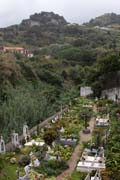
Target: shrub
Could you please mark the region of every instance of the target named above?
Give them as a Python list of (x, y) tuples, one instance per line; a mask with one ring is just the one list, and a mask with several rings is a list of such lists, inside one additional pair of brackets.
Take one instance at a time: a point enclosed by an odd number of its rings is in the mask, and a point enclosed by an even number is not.
[(15, 153), (20, 153), (21, 149), (18, 147), (15, 148)]
[(67, 161), (55, 161), (57, 160), (53, 161), (55, 160), (51, 160), (47, 162), (47, 161), (42, 162), (41, 166), (38, 168), (37, 167), (37, 171), (41, 173), (46, 174), (46, 176), (55, 176), (59, 175), (62, 171), (68, 168), (68, 166), (66, 162)]
[(2, 155), (0, 155), (0, 170), (4, 169), (4, 159)]
[(23, 155), (19, 161), (19, 163), (21, 166), (25, 166), (29, 164), (30, 162), (30, 157), (26, 155), (24, 157)]

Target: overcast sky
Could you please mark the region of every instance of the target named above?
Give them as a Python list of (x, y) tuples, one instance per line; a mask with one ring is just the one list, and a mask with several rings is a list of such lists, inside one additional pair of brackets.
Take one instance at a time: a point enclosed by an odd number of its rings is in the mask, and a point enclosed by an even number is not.
[(52, 11), (61, 15), (63, 15), (68, 22), (75, 22), (80, 24), (84, 22), (88, 21), (92, 18), (103, 14), (105, 13), (114, 12), (118, 14), (120, 14), (120, 0), (0, 0), (0, 27), (3, 27), (11, 25), (20, 23), (23, 19), (25, 19), (29, 17), (29, 15), (33, 14), (36, 12), (38, 13), (42, 11)]

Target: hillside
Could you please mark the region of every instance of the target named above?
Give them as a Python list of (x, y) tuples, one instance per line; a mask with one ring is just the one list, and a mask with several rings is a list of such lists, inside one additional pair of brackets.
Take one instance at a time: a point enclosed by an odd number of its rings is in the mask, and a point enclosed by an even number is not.
[(86, 25), (95, 26), (106, 26), (114, 24), (119, 24), (120, 26), (120, 15), (118, 15), (114, 13), (107, 13), (105, 14), (100, 16), (95, 18), (96, 19), (92, 19), (87, 23), (86, 24)]
[[(115, 76), (120, 69), (119, 65), (120, 35), (119, 31), (108, 31), (86, 26), (88, 25), (81, 26), (77, 24), (69, 24), (63, 17), (51, 12), (41, 12), (43, 13), (31, 15), (29, 19), (22, 21), (20, 25), (15, 25), (5, 28), (0, 29), (0, 45), (19, 46), (31, 49), (34, 54), (33, 58), (28, 58), (16, 53), (0, 52), (0, 117), (1, 121), (0, 132), (8, 140), (9, 138), (8, 134), (14, 129), (18, 130), (21, 134), (23, 124), (28, 123), (31, 127), (44, 120), (44, 119), (60, 109), (61, 105), (69, 104), (71, 99), (79, 95), (79, 87), (85, 85), (91, 85), (94, 91), (96, 96), (100, 97), (101, 90), (112, 85), (107, 81), (111, 82), (110, 78)], [(117, 83), (115, 80), (114, 87)]]
[[(0, 141), (1, 150), (0, 155), (0, 180), (12, 180), (18, 178), (19, 175), (23, 177), (24, 173), (32, 179), (39, 179), (53, 180), (60, 175), (60, 178), (75, 180), (84, 180), (87, 172), (97, 164), (96, 169), (100, 168), (101, 175), (103, 180), (120, 180), (120, 144), (118, 140), (120, 131), (120, 105), (116, 102), (120, 101), (117, 90), (115, 93), (115, 102), (107, 99), (101, 99), (102, 91), (106, 89), (110, 89), (114, 87), (119, 91), (120, 83), (120, 30), (119, 15), (111, 14), (107, 14), (99, 17), (84, 25), (72, 24), (68, 23), (63, 17), (51, 12), (41, 12), (30, 16), (29, 19), (23, 20), (20, 24), (0, 29), (0, 62), (0, 132), (1, 136)], [(83, 171), (87, 155), (93, 156), (94, 153), (93, 161), (87, 162), (91, 167), (86, 169), (85, 173), (77, 172), (76, 169), (78, 160), (82, 160)], [(85, 86), (91, 86), (94, 94), (89, 97), (80, 97), (80, 88)], [(10, 152), (5, 152), (4, 141), (6, 145), (12, 139), (12, 143), (7, 146)], [(23, 125), (24, 127), (24, 138), (19, 141), (18, 136), (23, 133)], [(23, 53), (27, 50), (34, 55), (30, 57)], [(94, 170), (88, 177), (99, 178), (95, 174)], [(32, 146), (24, 145), (27, 143), (32, 143)], [(31, 135), (28, 129), (32, 129)], [(7, 49), (5, 52), (4, 47), (5, 45)], [(43, 122), (47, 118), (47, 122)], [(37, 167), (35, 163), (37, 159)], [(102, 149), (102, 155), (100, 152)], [(68, 168), (68, 171), (64, 171)]]
[[(1, 45), (5, 44), (12, 45), (21, 45), (26, 47), (27, 46), (33, 49), (38, 49), (38, 47), (40, 47), (47, 46), (53, 44), (68, 44), (78, 46), (85, 46), (87, 45), (94, 48), (96, 47), (107, 46), (111, 45), (114, 38), (118, 41), (120, 40), (117, 37), (119, 32), (106, 32), (103, 30), (99, 29), (95, 29), (91, 27), (85, 26), (87, 25), (81, 26), (77, 24), (69, 24), (63, 17), (53, 13), (54, 12), (40, 12), (42, 13), (37, 13), (30, 16), (29, 19), (23, 20), (19, 25), (15, 25), (5, 28), (1, 28), (0, 31), (0, 43)], [(94, 21), (96, 22), (100, 21), (101, 22), (103, 18), (103, 23), (102, 25), (113, 23), (111, 19), (118, 19), (119, 21), (119, 15), (111, 14), (112, 15), (107, 14), (109, 15), (104, 15), (93, 20), (93, 24), (95, 24)], [(89, 24), (91, 25), (92, 20)], [(112, 18), (115, 16), (117, 18)]]
[(1, 39), (1, 41), (16, 44), (21, 44), (37, 46), (41, 46), (46, 45), (57, 42), (57, 41), (60, 37), (62, 32), (63, 32), (64, 26), (68, 24), (66, 20), (63, 17), (53, 13), (54, 12), (42, 12), (40, 13), (35, 13), (35, 14), (30, 16), (30, 18), (22, 21), (21, 24), (17, 25), (15, 25), (5, 28), (0, 29)]

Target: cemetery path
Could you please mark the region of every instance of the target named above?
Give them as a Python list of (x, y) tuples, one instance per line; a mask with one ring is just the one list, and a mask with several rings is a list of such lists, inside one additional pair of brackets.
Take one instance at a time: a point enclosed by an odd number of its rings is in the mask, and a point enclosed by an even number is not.
[[(90, 141), (92, 137), (92, 133), (94, 128), (94, 118), (92, 117), (89, 123), (89, 125), (90, 133), (88, 134), (84, 134), (81, 130), (79, 134), (80, 135), (80, 139), (79, 143), (76, 147), (69, 161), (68, 162), (69, 168), (60, 174), (56, 179), (57, 180), (62, 180), (68, 177), (70, 177), (76, 167), (77, 161), (78, 163), (79, 158), (82, 153), (83, 147), (82, 143), (85, 142), (86, 142)], [(94, 106), (93, 111), (96, 112), (96, 107), (95, 108)]]
[(80, 136), (81, 144), (83, 142), (87, 142), (91, 140), (92, 134), (94, 127), (95, 121), (94, 123), (94, 118), (92, 118), (89, 123), (89, 125), (90, 133), (88, 134), (83, 133), (83, 131), (80, 132)]

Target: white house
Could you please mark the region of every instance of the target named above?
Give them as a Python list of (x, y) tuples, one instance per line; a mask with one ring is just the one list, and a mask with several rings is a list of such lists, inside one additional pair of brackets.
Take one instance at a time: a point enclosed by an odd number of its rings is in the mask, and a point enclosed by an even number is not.
[(81, 87), (80, 90), (80, 96), (85, 97), (89, 96), (89, 95), (93, 94), (92, 88), (89, 86), (83, 86), (85, 87)]

